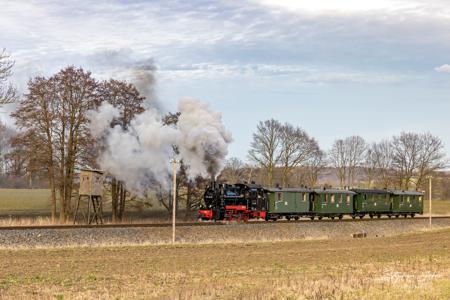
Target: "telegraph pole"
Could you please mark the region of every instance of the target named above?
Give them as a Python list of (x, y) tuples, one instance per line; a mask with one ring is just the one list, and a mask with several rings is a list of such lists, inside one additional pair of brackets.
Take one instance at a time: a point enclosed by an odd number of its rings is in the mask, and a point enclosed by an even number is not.
[(433, 178), (432, 176), (428, 176), (429, 182), (429, 225), (430, 231), (432, 228), (432, 178)]
[(173, 173), (173, 191), (172, 212), (172, 241), (173, 245), (175, 243), (176, 235), (176, 179), (177, 163), (176, 159), (173, 159), (172, 161)]

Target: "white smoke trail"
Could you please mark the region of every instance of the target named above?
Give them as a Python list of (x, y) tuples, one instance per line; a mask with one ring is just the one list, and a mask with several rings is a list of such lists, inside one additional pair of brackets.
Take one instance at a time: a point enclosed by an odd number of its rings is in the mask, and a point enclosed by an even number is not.
[(178, 108), (181, 113), (178, 122), (179, 139), (177, 144), (179, 149), (180, 155), (185, 163), (190, 167), (189, 175), (194, 176), (199, 175), (205, 177), (209, 176), (213, 177), (219, 173), (223, 167), (223, 162), (227, 154), (228, 145), (232, 140), (231, 134), (225, 130), (221, 120), (221, 114), (212, 110), (207, 104), (198, 102), (191, 99), (185, 99), (179, 102)]
[(173, 146), (177, 146), (180, 158), (188, 167), (188, 175), (192, 178), (198, 176), (215, 176), (223, 169), (223, 162), (227, 153), (228, 144), (232, 141), (231, 134), (225, 130), (221, 120), (221, 114), (212, 110), (208, 105), (191, 99), (183, 99), (179, 104), (180, 117), (176, 126), (167, 126), (163, 125), (162, 117), (157, 109), (149, 109), (132, 120), (127, 130), (123, 130), (119, 125), (112, 128), (110, 126), (112, 120), (120, 115), (119, 111), (110, 104), (104, 103), (98, 110), (90, 113), (92, 137), (104, 140), (104, 147), (98, 162), (101, 168), (125, 183), (128, 189), (143, 196), (155, 183), (161, 184), (163, 188), (170, 189), (170, 160), (173, 156)]

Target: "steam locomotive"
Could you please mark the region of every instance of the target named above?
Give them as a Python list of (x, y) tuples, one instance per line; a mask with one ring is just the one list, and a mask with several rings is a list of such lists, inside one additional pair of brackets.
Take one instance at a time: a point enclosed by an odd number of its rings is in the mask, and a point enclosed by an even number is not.
[(243, 184), (239, 183), (235, 184), (220, 184), (216, 182), (211, 182), (213, 183), (205, 188), (204, 198), (205, 208), (199, 210), (199, 219), (204, 220), (243, 220), (256, 219), (260, 218), (265, 219), (267, 215), (267, 200), (265, 191), (262, 186), (254, 184)]
[(413, 217), (417, 214), (423, 214), (423, 193), (415, 191), (410, 191), (383, 189), (353, 189), (349, 190), (335, 189), (312, 189), (304, 187), (298, 188), (265, 188), (254, 183), (249, 184), (245, 183), (227, 184), (213, 182), (205, 188), (204, 197), (205, 206), (198, 211), (198, 218), (203, 221), (210, 220), (220, 221), (227, 220), (247, 221), (251, 219), (277, 220), (281, 218), (298, 220), (303, 217), (314, 219), (328, 218), (333, 219), (337, 218), (341, 219), (346, 215), (354, 218), (364, 218), (367, 214), (370, 218), (386, 216), (390, 218), (395, 217)]

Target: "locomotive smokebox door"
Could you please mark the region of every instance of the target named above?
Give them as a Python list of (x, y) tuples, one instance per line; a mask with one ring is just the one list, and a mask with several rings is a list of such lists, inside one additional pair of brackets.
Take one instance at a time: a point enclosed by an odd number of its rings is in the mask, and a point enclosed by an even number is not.
[(99, 170), (93, 170), (82, 169), (80, 172), (80, 181), (79, 196), (102, 196), (103, 192), (103, 171)]

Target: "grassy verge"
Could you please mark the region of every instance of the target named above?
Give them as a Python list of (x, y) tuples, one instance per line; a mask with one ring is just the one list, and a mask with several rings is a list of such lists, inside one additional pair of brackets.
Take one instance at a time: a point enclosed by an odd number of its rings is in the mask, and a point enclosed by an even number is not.
[[(7, 215), (22, 217), (48, 216), (51, 212), (50, 199), (50, 190), (46, 189), (0, 189), (0, 216), (9, 216)], [(134, 216), (138, 216), (142, 211), (142, 216), (146, 216), (149, 211), (152, 215), (163, 215), (166, 219), (167, 211), (158, 205), (151, 207), (140, 206), (135, 203), (130, 203), (130, 207), (127, 207), (126, 211), (131, 213)], [(109, 199), (106, 199), (104, 204), (103, 211), (107, 214), (111, 212), (111, 204)], [(86, 200), (85, 198), (81, 203), (80, 210), (82, 212), (87, 211)], [(59, 210), (59, 206), (57, 204), (57, 210)]]
[(22, 250), (0, 250), (0, 298), (28, 298), (32, 297), (66, 299), (104, 298), (125, 299), (169, 298), (180, 299), (216, 298), (231, 299), (387, 299), (448, 299), (450, 295), (450, 229), (381, 239), (344, 240), (336, 241), (316, 241), (227, 244), (129, 247)]
[(34, 212), (41, 213), (50, 212), (50, 191), (47, 189), (0, 189), (0, 213), (4, 213), (25, 212), (33, 211)]
[[(442, 215), (450, 215), (450, 200), (433, 200), (432, 203), (432, 210), (433, 214)], [(426, 200), (424, 202), (424, 213), (427, 214), (429, 213), (429, 202), (430, 201)]]

